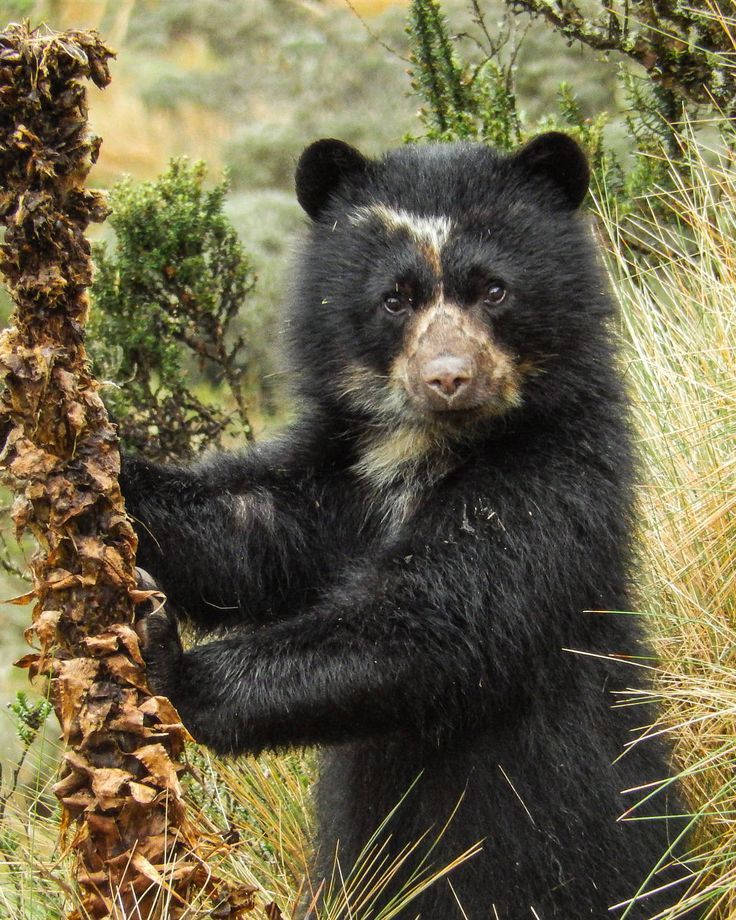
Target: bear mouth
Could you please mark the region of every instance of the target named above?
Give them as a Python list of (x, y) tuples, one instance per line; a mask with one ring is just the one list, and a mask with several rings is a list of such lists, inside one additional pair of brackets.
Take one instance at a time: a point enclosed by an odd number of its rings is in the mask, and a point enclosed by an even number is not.
[(521, 404), (520, 391), (516, 375), (502, 373), (491, 376), (482, 375), (472, 393), (459, 394), (462, 398), (436, 398), (423, 383), (419, 386), (411, 374), (382, 374), (366, 367), (354, 366), (342, 376), (337, 391), (339, 400), (371, 424), (394, 429), (402, 428), (432, 431), (437, 435), (448, 434), (456, 435), (476, 429), (484, 422), (500, 416)]
[(407, 401), (415, 412), (419, 413), (425, 419), (444, 422), (457, 427), (500, 416), (521, 404), (521, 398), (518, 382), (515, 377), (502, 375), (491, 379), (476, 381), (472, 392), (460, 393), (450, 398), (434, 396), (425, 386), (417, 387), (411, 379), (402, 382)]

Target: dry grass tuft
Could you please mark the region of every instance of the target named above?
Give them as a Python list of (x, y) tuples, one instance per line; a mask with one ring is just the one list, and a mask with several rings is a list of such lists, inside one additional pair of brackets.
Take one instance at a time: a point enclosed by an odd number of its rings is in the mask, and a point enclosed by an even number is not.
[(649, 617), (660, 663), (655, 693), (663, 710), (661, 728), (672, 734), (687, 796), (695, 816), (697, 848), (688, 866), (696, 873), (690, 895), (670, 917), (680, 916), (687, 906), (708, 905), (705, 917), (736, 917), (736, 521), (736, 337), (736, 175), (732, 140), (709, 150), (687, 124), (682, 126), (682, 150), (688, 168), (679, 170), (669, 163), (673, 189), (651, 191), (638, 215), (620, 220), (603, 194), (599, 206), (600, 224), (609, 253), (614, 285), (619, 292), (628, 358), (626, 370), (635, 403), (643, 464), (641, 549), (643, 574), (641, 606)]

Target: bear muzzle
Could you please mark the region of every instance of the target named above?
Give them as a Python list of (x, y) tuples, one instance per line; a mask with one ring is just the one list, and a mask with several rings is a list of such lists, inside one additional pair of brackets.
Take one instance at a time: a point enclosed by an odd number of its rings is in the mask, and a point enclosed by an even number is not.
[(429, 410), (441, 412), (472, 408), (476, 407), (478, 400), (477, 378), (472, 361), (468, 356), (446, 354), (423, 361), (418, 369), (419, 386), (417, 395)]

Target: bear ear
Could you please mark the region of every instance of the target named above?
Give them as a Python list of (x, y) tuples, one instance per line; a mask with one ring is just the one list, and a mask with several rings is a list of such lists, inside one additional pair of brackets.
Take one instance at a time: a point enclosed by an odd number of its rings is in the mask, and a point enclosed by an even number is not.
[(553, 182), (563, 193), (571, 211), (577, 209), (584, 199), (588, 189), (590, 178), (590, 172), (586, 156), (581, 147), (568, 135), (558, 132), (548, 132), (531, 140), (512, 157), (512, 161), (529, 174), (544, 176)]
[(304, 150), (298, 162), (295, 175), (297, 199), (302, 207), (311, 218), (316, 220), (327, 205), (330, 196), (345, 179), (365, 172), (369, 161), (356, 149), (342, 141), (334, 139), (322, 139), (313, 143)]

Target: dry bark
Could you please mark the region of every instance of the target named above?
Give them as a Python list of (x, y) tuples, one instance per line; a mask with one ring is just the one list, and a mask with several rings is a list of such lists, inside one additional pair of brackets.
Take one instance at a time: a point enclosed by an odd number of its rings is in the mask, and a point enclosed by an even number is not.
[(222, 916), (238, 917), (251, 906), (252, 890), (221, 891), (198, 852), (208, 852), (185, 813), (178, 774), (186, 733), (169, 701), (149, 694), (133, 620), (135, 604), (145, 596), (136, 590), (135, 565), (136, 538), (126, 515), (118, 484), (119, 462), (118, 440), (90, 373), (84, 343), (91, 272), (90, 248), (84, 234), (89, 222), (105, 219), (105, 197), (84, 187), (86, 177), (97, 156), (100, 140), (88, 135), (85, 79), (103, 88), (109, 81), (110, 51), (95, 33), (34, 31), (14, 24), (0, 34), (0, 221), (6, 228), (0, 266), (17, 308), (10, 327), (0, 336), (0, 375), (5, 384), (0, 411), (0, 467), (17, 491), (13, 517), (18, 531), (31, 531), (39, 545), (32, 561), (33, 591), (18, 602), (35, 603), (29, 635), (39, 649), (19, 662), (32, 674), (49, 677), (51, 697), (68, 747), (56, 792), (63, 806), (63, 827), (72, 849), (82, 905), (71, 917), (181, 917), (196, 892), (208, 890)]

